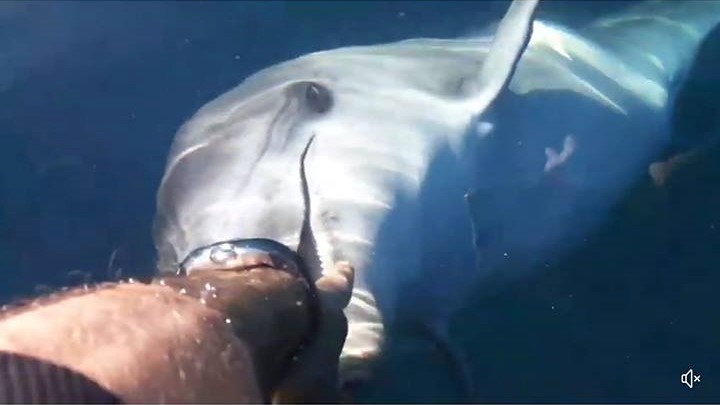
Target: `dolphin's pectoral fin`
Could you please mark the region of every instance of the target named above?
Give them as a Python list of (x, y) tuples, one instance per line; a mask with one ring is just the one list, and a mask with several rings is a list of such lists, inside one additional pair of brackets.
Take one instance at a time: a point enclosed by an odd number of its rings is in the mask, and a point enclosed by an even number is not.
[(452, 342), (449, 334), (447, 321), (435, 321), (421, 324), (422, 330), (435, 345), (446, 361), (453, 377), (458, 383), (463, 402), (473, 402), (475, 391), (470, 367), (463, 351), (460, 347)]

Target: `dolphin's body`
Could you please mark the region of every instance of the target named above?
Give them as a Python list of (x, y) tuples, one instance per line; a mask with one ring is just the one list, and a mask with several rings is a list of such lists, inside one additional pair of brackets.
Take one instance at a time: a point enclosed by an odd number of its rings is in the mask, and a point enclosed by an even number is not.
[[(481, 280), (511, 262), (515, 270), (541, 260), (577, 235), (585, 235), (626, 187), (646, 172), (647, 163), (665, 146), (669, 105), (676, 87), (702, 39), (720, 18), (720, 2), (701, 1), (650, 2), (577, 31), (536, 20), (531, 39), (509, 85), (510, 92), (497, 99), (488, 109), (471, 101), (478, 90), (474, 79), (490, 54), (493, 37), (450, 40), (414, 39), (385, 45), (350, 47), (309, 54), (265, 69), (199, 110), (177, 133), (159, 191), (155, 233), (160, 271), (171, 271), (191, 250), (219, 241), (245, 237), (275, 239), (294, 249), (299, 247), (305, 209), (299, 157), (313, 136), (305, 163), (311, 229), (321, 270), (345, 259), (356, 268), (355, 288), (347, 311), (350, 327), (342, 358), (344, 364), (363, 364), (381, 349), (385, 325), (409, 319), (439, 326)], [(473, 220), (468, 213), (468, 199), (472, 204)]]

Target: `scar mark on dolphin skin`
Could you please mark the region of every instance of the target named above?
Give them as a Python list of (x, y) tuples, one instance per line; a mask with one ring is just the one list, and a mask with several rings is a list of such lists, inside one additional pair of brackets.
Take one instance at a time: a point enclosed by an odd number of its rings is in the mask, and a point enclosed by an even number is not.
[(322, 220), (326, 223), (335, 223), (339, 221), (339, 219), (336, 213), (329, 211), (323, 211), (321, 214)]
[(184, 159), (188, 156), (196, 151), (206, 147), (210, 144), (210, 140), (205, 142), (201, 143), (188, 148), (176, 156), (173, 160), (168, 166), (166, 172), (165, 179), (163, 179), (163, 184), (168, 177), (168, 174), (172, 173), (177, 165)]
[(548, 173), (555, 168), (562, 165), (567, 161), (574, 152), (576, 148), (576, 143), (574, 138), (570, 135), (569, 135), (564, 138), (563, 147), (560, 153), (549, 147), (545, 147), (546, 162), (544, 168), (544, 172)]
[(286, 110), (290, 107), (292, 103), (290, 98), (286, 98), (284, 102), (280, 108), (271, 122), (268, 129), (265, 137), (265, 141), (261, 150), (259, 156), (263, 156), (267, 151), (271, 143), (274, 144), (279, 142), (283, 147), (285, 143), (283, 140), (277, 140), (276, 132), (276, 128), (281, 119), (285, 114)]

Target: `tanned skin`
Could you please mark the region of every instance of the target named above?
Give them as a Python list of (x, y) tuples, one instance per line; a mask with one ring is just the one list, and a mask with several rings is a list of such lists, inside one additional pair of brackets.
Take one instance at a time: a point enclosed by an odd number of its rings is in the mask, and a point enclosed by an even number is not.
[[(46, 367), (30, 367), (26, 363), (0, 362), (0, 372), (11, 375), (2, 383), (23, 387), (0, 389), (2, 402), (66, 402), (78, 397), (66, 396), (81, 383), (69, 377), (70, 373), (54, 373), (72, 381), (52, 381), (48, 366), (67, 369), (121, 401), (128, 403), (264, 403), (274, 397), (276, 401), (307, 401), (322, 400), (326, 389), (334, 399), (334, 386), (314, 388), (314, 393), (306, 392), (308, 383), (332, 380), (327, 371), (336, 369), (337, 356), (343, 343), (346, 325), (342, 312), (352, 288), (352, 268), (342, 263), (339, 272), (316, 281), (318, 297), (312, 295), (306, 281), (298, 275), (268, 267), (239, 271), (204, 271), (186, 276), (155, 279), (151, 284), (133, 283), (110, 284), (92, 288), (82, 288), (39, 299), (0, 315), (0, 351), (36, 361)], [(300, 349), (313, 334), (315, 339), (304, 351)]]

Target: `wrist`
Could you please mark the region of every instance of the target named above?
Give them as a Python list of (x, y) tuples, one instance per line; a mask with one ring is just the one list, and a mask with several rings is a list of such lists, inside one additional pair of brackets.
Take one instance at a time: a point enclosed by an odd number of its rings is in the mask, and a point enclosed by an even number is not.
[(240, 271), (225, 270), (219, 271), (210, 270), (195, 272), (187, 276), (170, 276), (154, 279), (153, 284), (162, 285), (187, 298), (194, 299), (204, 307), (215, 312), (233, 332), (249, 349), (261, 390), (267, 396), (282, 379), (289, 362), (306, 340), (312, 329), (312, 302), (307, 283), (301, 276), (281, 270), (265, 267), (261, 267), (248, 270)]

